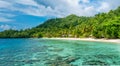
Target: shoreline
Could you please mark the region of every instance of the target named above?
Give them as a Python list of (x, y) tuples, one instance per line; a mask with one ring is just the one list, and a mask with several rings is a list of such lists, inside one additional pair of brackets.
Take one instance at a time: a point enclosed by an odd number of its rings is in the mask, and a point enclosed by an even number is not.
[[(120, 44), (120, 39), (103, 39), (105, 38), (101, 39), (89, 38), (50, 38), (44, 37), (42, 38), (38, 38), (41, 39), (48, 39), (61, 40), (76, 40), (87, 41), (100, 42), (106, 42), (113, 43)], [(1, 39), (34, 39), (32, 38), (0, 38)]]
[(63, 40), (77, 40), (88, 41), (92, 41), (101, 42), (105, 42), (116, 43), (120, 43), (120, 39), (100, 39), (88, 38), (42, 38), (45, 39), (50, 39)]

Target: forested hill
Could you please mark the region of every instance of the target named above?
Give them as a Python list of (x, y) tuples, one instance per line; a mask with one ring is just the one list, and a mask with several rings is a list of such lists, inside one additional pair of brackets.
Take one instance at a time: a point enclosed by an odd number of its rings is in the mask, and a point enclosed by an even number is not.
[(120, 8), (119, 6), (116, 10), (112, 10), (107, 13), (102, 13), (94, 15), (96, 16), (91, 17), (79, 16), (81, 17), (71, 14), (73, 15), (70, 15), (64, 18), (60, 18), (50, 19), (43, 23), (38, 26), (31, 29), (21, 30), (20, 31), (14, 30), (6, 30), (2, 32), (0, 32), (0, 38), (30, 38), (35, 37), (33, 38), (48, 37), (73, 37), (77, 38), (86, 37), (103, 38), (107, 38), (109, 39), (116, 38), (120, 38)]

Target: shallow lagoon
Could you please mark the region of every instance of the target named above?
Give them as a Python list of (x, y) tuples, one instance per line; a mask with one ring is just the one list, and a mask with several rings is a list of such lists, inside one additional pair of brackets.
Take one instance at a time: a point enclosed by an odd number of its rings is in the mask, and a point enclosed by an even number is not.
[(0, 66), (76, 66), (93, 65), (120, 65), (120, 44), (111, 43), (97, 42), (84, 41), (74, 40), (64, 40), (46, 39), (0, 39)]

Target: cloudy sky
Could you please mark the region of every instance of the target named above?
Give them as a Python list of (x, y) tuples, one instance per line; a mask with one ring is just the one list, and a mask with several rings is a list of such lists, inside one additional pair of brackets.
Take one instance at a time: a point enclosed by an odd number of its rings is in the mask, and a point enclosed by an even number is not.
[(0, 0), (0, 31), (10, 29), (10, 28), (13, 29), (21, 29), (30, 28), (40, 24), (41, 23), (48, 19), (53, 18), (60, 17), (64, 17), (71, 14), (75, 14), (79, 16), (93, 16), (98, 13), (103, 12), (107, 12), (112, 9), (116, 9), (119, 5), (120, 7), (120, 0)]

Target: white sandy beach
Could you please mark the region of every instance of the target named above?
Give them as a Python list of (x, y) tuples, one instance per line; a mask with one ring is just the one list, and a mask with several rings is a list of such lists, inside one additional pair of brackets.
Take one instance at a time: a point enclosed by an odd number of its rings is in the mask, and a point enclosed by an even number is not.
[(109, 42), (116, 43), (120, 43), (120, 39), (100, 39), (88, 38), (44, 38), (47, 39), (51, 39), (64, 40), (77, 40), (88, 41), (92, 41), (105, 42)]

